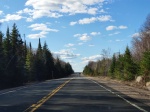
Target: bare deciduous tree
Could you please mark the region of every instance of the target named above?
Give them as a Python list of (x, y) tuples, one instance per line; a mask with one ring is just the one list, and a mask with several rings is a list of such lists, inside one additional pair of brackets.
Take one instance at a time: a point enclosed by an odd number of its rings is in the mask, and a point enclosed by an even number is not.
[(149, 17), (147, 17), (145, 22), (141, 28), (140, 32), (138, 37), (133, 38), (132, 43), (133, 47), (132, 52), (133, 50), (133, 56), (136, 60), (140, 61), (144, 52), (150, 50), (150, 15), (147, 16)]

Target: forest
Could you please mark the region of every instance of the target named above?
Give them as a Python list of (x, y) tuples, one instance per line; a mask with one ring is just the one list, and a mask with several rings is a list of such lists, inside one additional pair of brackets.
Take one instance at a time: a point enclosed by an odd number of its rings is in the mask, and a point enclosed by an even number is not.
[(134, 79), (138, 76), (142, 76), (143, 77), (145, 82), (149, 81), (150, 79), (150, 15), (148, 15), (145, 22), (144, 23), (141, 27), (138, 34), (140, 34), (136, 37), (132, 37), (131, 47), (127, 46), (125, 51), (122, 55), (120, 52), (114, 53), (112, 57), (110, 55), (110, 49), (106, 50), (104, 50), (106, 49), (102, 50), (103, 59), (99, 60), (96, 62), (91, 61), (85, 66), (83, 71), (84, 75), (97, 76), (107, 76), (121, 80), (129, 81), (136, 80)]
[(48, 48), (46, 41), (42, 47), (41, 42), (39, 38), (38, 48), (37, 49), (33, 48), (31, 43), (27, 44), (26, 40), (23, 41), (18, 29), (15, 23), (14, 24), (11, 31), (9, 30), (9, 26), (6, 30), (6, 34), (0, 31), (0, 89), (8, 88), (13, 87), (24, 85), (24, 84), (33, 82), (38, 81), (42, 81), (56, 78), (60, 78), (68, 76), (74, 72), (71, 65), (70, 64), (65, 62), (58, 58), (59, 57), (55, 58), (54, 57)]

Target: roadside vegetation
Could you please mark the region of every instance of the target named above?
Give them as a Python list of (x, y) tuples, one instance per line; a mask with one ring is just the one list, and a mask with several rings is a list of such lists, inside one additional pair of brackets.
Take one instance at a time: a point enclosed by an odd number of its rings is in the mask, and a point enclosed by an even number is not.
[(45, 41), (44, 46), (41, 45), (40, 38), (39, 40), (38, 47), (37, 49), (33, 49), (31, 43), (27, 44), (27, 42), (22, 40), (21, 36), (18, 29), (17, 28), (16, 24), (14, 24), (10, 33), (9, 28), (7, 28), (5, 36), (0, 30), (0, 89), (8, 88), (22, 85), (25, 83), (27, 83), (35, 81), (42, 81), (50, 79), (65, 77), (73, 73), (74, 72), (70, 64), (63, 61), (58, 58), (55, 59), (50, 51)]
[(96, 62), (89, 62), (88, 65), (86, 65), (83, 71), (84, 75), (97, 76), (107, 76), (121, 80), (130, 81), (135, 80), (136, 77), (141, 76), (143, 77), (144, 83), (150, 81), (150, 15), (149, 15), (146, 20), (146, 21), (142, 26), (139, 32), (139, 33), (138, 37), (133, 37), (132, 41), (132, 45), (130, 49), (127, 45), (125, 52), (122, 54), (118, 53), (114, 53), (111, 59), (109, 55), (110, 54), (109, 50), (104, 50), (102, 51), (103, 59), (99, 60)]

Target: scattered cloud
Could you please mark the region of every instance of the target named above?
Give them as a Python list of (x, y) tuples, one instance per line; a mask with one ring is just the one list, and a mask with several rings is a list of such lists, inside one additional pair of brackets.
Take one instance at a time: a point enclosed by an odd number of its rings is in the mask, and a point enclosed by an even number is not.
[(80, 54), (77, 54), (73, 53), (72, 49), (63, 49), (57, 52), (53, 52), (54, 55), (60, 57), (62, 59), (72, 59), (76, 58), (80, 56)]
[(83, 63), (84, 62), (95, 61), (102, 59), (103, 56), (101, 55), (92, 55), (94, 56), (86, 57), (82, 58)]
[[(65, 14), (71, 15), (78, 14), (88, 14), (93, 15), (97, 14), (100, 9), (106, 1), (104, 0), (89, 0), (91, 1), (83, 0), (65, 0), (60, 2), (60, 0), (48, 0), (50, 1), (46, 0), (40, 0), (42, 1), (36, 0), (27, 0), (25, 4), (26, 7), (28, 7), (32, 8), (27, 10), (31, 12), (23, 11), (24, 9), (22, 10), (22, 14), (23, 12), (27, 14), (28, 12), (31, 17), (30, 20), (33, 19), (35, 19), (40, 18), (44, 16), (49, 17), (58, 18), (64, 15)], [(97, 4), (100, 6), (95, 8), (91, 7), (92, 6)], [(101, 12), (104, 12), (102, 9)]]
[(45, 35), (49, 32), (40, 31), (42, 32), (35, 34), (31, 34), (27, 35), (28, 38), (33, 39), (43, 38), (47, 36)]
[(40, 23), (41, 24), (37, 23), (35, 24), (33, 24), (28, 27), (33, 29), (31, 30), (34, 31), (47, 31), (58, 32), (60, 30), (54, 29), (52, 29), (48, 28), (46, 24)]
[(111, 36), (116, 35), (121, 33), (117, 31), (118, 32), (115, 32), (108, 35)]
[(19, 20), (23, 18), (23, 17), (17, 14), (7, 14), (4, 19), (1, 19), (0, 22), (6, 22)]
[(106, 29), (108, 31), (118, 29), (127, 29), (129, 27), (121, 25), (120, 26), (116, 27), (118, 26), (107, 26)]
[(97, 18), (100, 22), (113, 21), (111, 16), (109, 15), (103, 15)]
[(80, 40), (85, 42), (92, 39), (91, 38), (90, 36), (89, 36), (85, 33), (84, 35), (83, 33), (81, 37), (79, 37)]
[(117, 27), (115, 26), (107, 26), (106, 29), (107, 31), (117, 29)]
[(114, 41), (119, 42), (121, 42), (125, 40), (120, 40), (118, 39)]
[(138, 33), (134, 33), (134, 35), (133, 33), (131, 37), (134, 38), (139, 37), (141, 35)]
[(91, 40), (91, 37), (86, 33), (82, 34), (75, 34), (74, 37), (78, 37), (80, 41), (86, 42), (87, 41)]
[(0, 10), (0, 15), (4, 14), (2, 13), (4, 12)]
[(98, 19), (94, 17), (91, 18), (85, 18), (78, 21), (79, 24), (89, 24), (94, 22)]
[(76, 22), (70, 22), (71, 27), (72, 26), (78, 23)]
[(33, 39), (42, 38), (46, 37), (46, 33), (47, 34), (50, 32), (57, 32), (60, 30), (48, 28), (47, 25), (48, 24), (39, 23), (41, 24), (37, 23), (35, 24), (33, 24), (28, 27), (32, 29), (32, 31), (41, 31), (39, 33), (35, 34), (30, 34), (26, 37)]
[(121, 29), (127, 29), (129, 27), (125, 26), (122, 25), (117, 28)]
[(98, 12), (103, 13), (108, 13), (103, 9), (102, 9)]
[(75, 34), (74, 37), (80, 37), (82, 35), (80, 34)]
[(73, 47), (75, 45), (71, 43), (69, 43), (64, 46), (66, 47)]
[(91, 32), (90, 34), (93, 36), (100, 35), (102, 33), (98, 32)]
[(85, 24), (88, 24), (93, 23), (97, 21), (101, 22), (112, 21), (112, 17), (109, 15), (103, 15), (98, 17), (84, 18), (77, 21), (71, 22), (70, 23), (71, 26), (78, 24), (83, 24), (81, 25)]

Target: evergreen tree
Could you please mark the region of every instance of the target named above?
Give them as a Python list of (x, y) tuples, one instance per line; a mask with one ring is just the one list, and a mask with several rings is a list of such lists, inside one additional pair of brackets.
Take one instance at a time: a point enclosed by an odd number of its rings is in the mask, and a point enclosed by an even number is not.
[[(144, 79), (145, 83), (148, 79), (149, 81), (150, 75), (150, 51), (145, 51), (147, 52), (144, 52), (141, 63), (141, 73), (144, 77), (145, 81)], [(147, 79), (147, 80), (146, 81), (146, 79)]]
[(137, 68), (135, 63), (133, 62), (131, 54), (129, 49), (127, 45), (126, 50), (124, 56), (124, 69), (125, 73), (124, 76), (125, 80), (133, 80), (134, 79), (137, 72), (137, 69), (135, 68)]
[(44, 69), (45, 79), (50, 79), (54, 76), (52, 76), (54, 71), (54, 62), (53, 57), (51, 53), (48, 49), (46, 42), (45, 41), (43, 48), (44, 64)]
[(40, 38), (39, 40), (38, 47), (35, 57), (34, 65), (35, 67), (35, 72), (37, 80), (41, 81), (44, 80), (43, 71), (44, 73), (44, 64), (43, 53), (43, 49), (42, 48)]
[(114, 53), (112, 60), (110, 68), (110, 76), (113, 77), (114, 77), (115, 70), (116, 66), (116, 57)]
[(25, 63), (26, 75), (26, 81), (30, 82), (28, 81), (34, 81), (35, 80), (35, 76), (33, 68), (34, 59), (33, 56), (31, 43), (30, 42), (29, 47), (27, 50), (26, 59)]
[(5, 61), (4, 57), (3, 46), (3, 34), (0, 30), (0, 88), (2, 88), (4, 83), (5, 78), (4, 77), (4, 62), (5, 64), (4, 60)]
[(11, 74), (10, 78), (11, 80), (10, 84), (12, 85), (10, 86), (15, 86), (22, 85), (23, 83), (24, 69), (23, 71), (24, 67), (23, 52), (21, 51), (25, 50), (23, 48), (23, 42), (20, 35), (18, 30), (16, 24), (14, 24), (12, 30), (10, 37), (10, 41), (12, 49), (11, 59), (10, 59), (8, 67), (9, 66), (12, 68), (9, 68), (11, 72), (10, 74)]
[(124, 77), (124, 55), (119, 54), (118, 58), (116, 60), (115, 72), (114, 77), (115, 75), (115, 78), (119, 79), (123, 79)]

